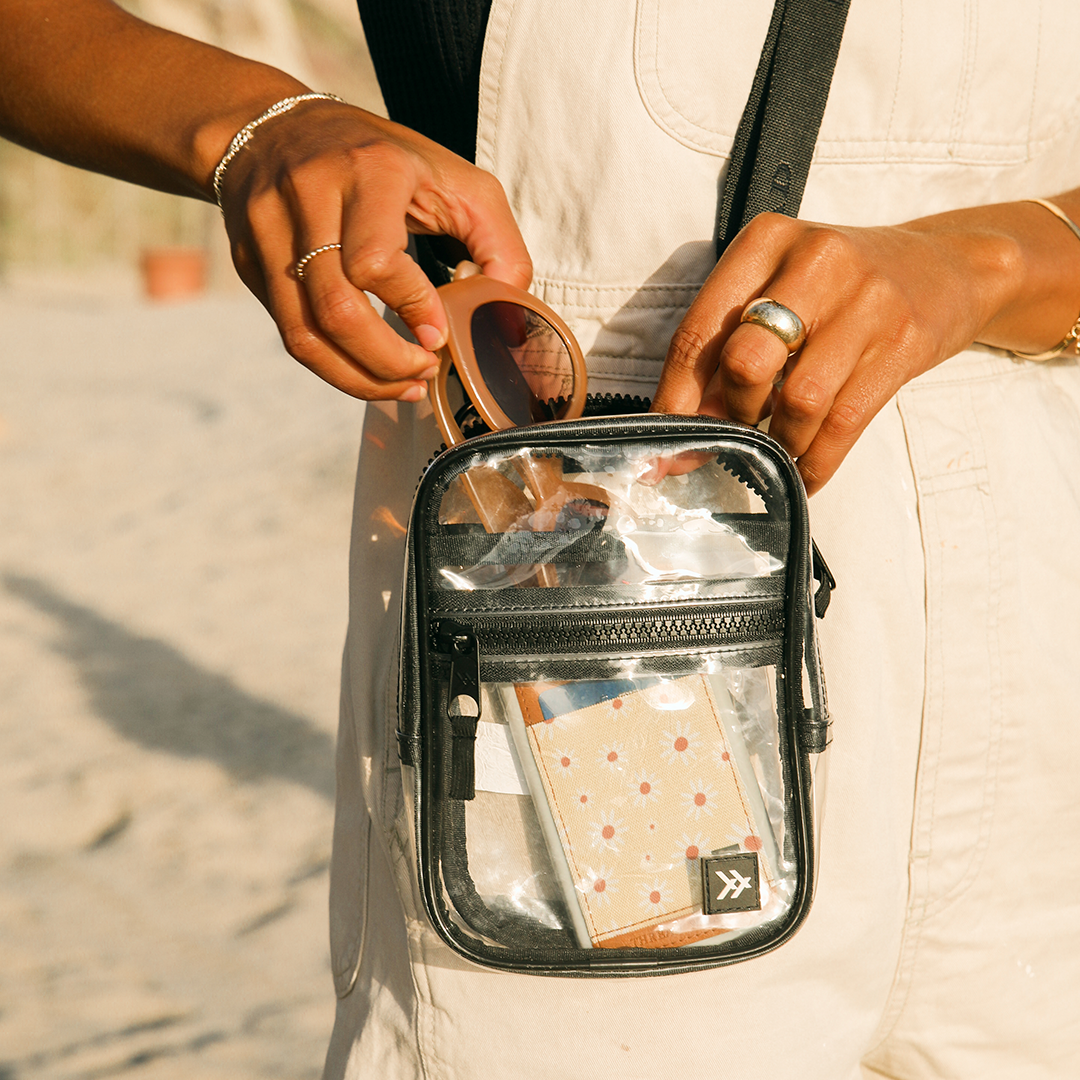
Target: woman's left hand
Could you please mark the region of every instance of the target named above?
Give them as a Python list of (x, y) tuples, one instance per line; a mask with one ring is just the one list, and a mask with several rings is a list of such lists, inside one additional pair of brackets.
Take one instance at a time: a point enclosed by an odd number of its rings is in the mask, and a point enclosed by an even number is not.
[[(978, 340), (1020, 348), (1035, 347), (1076, 316), (1067, 298), (1046, 297), (1016, 314), (1026, 291), (1025, 247), (1045, 234), (1051, 249), (1074, 238), (1042, 208), (1024, 202), (945, 214), (895, 227), (865, 228), (829, 226), (763, 213), (742, 230), (708, 278), (671, 343), (653, 405), (654, 412), (700, 413), (755, 425), (770, 415), (769, 431), (796, 460), (809, 493), (815, 492), (830, 478), (872, 418), (905, 383)], [(765, 295), (795, 312), (806, 326), (806, 343), (790, 357), (785, 344), (766, 328), (739, 320), (748, 301)]]

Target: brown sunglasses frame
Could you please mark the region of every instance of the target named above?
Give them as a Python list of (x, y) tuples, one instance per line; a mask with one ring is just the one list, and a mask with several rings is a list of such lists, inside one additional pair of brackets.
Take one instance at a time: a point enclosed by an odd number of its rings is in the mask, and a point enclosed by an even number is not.
[(431, 398), (437, 422), (448, 447), (465, 441), (449, 402), (447, 382), (451, 366), (455, 369), (472, 404), (491, 430), (504, 430), (517, 426), (504, 412), (486, 386), (473, 350), (471, 331), (473, 313), (481, 306), (495, 302), (511, 303), (532, 311), (551, 325), (563, 341), (570, 355), (574, 376), (574, 389), (562, 419), (575, 419), (583, 414), (587, 391), (587, 374), (583, 353), (566, 323), (548, 306), (527, 292), (480, 273), (447, 283), (438, 289), (448, 320), (448, 337), (446, 345), (438, 351), (440, 365), (432, 384)]

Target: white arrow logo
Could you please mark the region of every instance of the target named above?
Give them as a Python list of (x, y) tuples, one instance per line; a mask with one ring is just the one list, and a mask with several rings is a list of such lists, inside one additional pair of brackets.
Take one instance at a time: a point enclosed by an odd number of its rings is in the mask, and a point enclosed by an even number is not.
[(729, 895), (733, 900), (738, 898), (744, 890), (752, 886), (752, 881), (747, 877), (734, 870), (730, 871), (730, 877), (722, 871), (716, 870), (716, 874), (725, 884), (723, 891), (718, 894), (716, 900), (725, 900)]

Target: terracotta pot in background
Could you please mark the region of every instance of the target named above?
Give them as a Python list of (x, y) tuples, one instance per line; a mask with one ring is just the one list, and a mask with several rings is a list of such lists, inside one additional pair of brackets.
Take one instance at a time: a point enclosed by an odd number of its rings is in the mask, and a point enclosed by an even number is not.
[(203, 247), (170, 246), (144, 249), (140, 260), (144, 292), (150, 299), (163, 300), (187, 298), (199, 295), (206, 289), (208, 254)]

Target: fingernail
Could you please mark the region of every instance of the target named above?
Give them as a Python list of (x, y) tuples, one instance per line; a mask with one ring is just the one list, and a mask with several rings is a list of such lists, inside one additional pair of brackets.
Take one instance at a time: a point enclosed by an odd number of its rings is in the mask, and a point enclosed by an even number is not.
[(414, 335), (421, 346), (427, 350), (432, 352), (445, 345), (446, 333), (426, 324), (423, 324), (414, 328)]
[(653, 459), (644, 463), (636, 480), (643, 485), (648, 486), (653, 486), (659, 482), (663, 478), (666, 473), (667, 469), (662, 467), (662, 459)]
[(427, 395), (427, 389), (426, 384), (418, 384), (409, 388), (400, 395), (397, 400), (404, 402), (415, 403), (420, 401)]
[(435, 378), (439, 370), (439, 365), (433, 365), (424, 371), (419, 377), (425, 381)]

